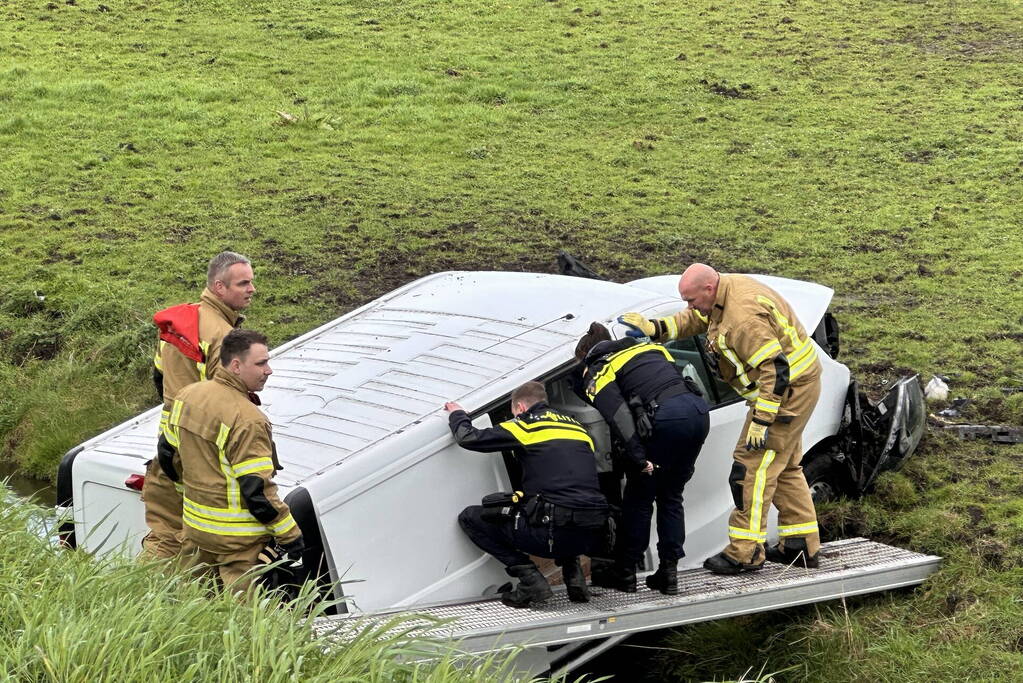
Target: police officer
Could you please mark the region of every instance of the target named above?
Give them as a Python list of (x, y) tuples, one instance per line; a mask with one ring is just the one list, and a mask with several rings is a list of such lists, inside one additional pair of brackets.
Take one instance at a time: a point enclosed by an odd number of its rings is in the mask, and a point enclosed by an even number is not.
[[(693, 264), (683, 273), (678, 290), (689, 307), (670, 317), (650, 320), (635, 312), (621, 318), (654, 339), (669, 340), (706, 332), (708, 350), (717, 360), (717, 371), (750, 405), (744, 428), (733, 454), (734, 461), (729, 480), (735, 504), (728, 526), (729, 543), (724, 551), (706, 560), (704, 567), (715, 573), (732, 574), (759, 569), (765, 560), (809, 567), (818, 566), (819, 534), (813, 501), (800, 465), (802, 454), (801, 435), (820, 394), (820, 364), (813, 343), (788, 303), (773, 289), (744, 275), (721, 275), (705, 264)], [(773, 501), (779, 512), (779, 544), (765, 551), (767, 514)]]
[[(220, 352), (220, 364), (210, 381), (195, 383), (181, 390), (174, 401), (162, 442), (167, 442), (179, 452), (183, 486), (184, 542), (194, 547), (193, 563), (213, 568), (223, 585), (242, 592), (251, 582), (250, 570), (256, 566), (260, 553), (272, 538), (293, 559), (299, 558), (304, 548), (302, 534), (287, 505), (278, 497), (273, 475), (280, 468), (274, 452), (269, 421), (259, 408), (258, 396), (271, 372), (266, 338), (256, 331), (237, 329), (224, 336)], [(160, 458), (166, 457), (165, 444), (161, 443)]]
[(515, 512), (496, 521), (485, 519), (483, 506), (469, 506), (458, 517), (460, 526), (474, 543), (503, 563), (509, 575), (520, 580), (515, 589), (501, 595), (505, 605), (520, 608), (541, 604), (553, 595), (550, 586), (529, 555), (554, 559), (561, 567), (569, 598), (575, 602), (588, 602), (589, 595), (578, 555), (588, 554), (600, 545), (608, 512), (606, 500), (599, 491), (592, 440), (584, 428), (573, 418), (549, 408), (543, 383), (527, 382), (511, 394), (511, 408), (514, 418), (489, 429), (475, 429), (466, 412), (455, 402), (446, 403), (451, 431), (460, 447), (479, 452), (512, 451), (522, 466), (522, 489), (526, 500)]
[(668, 351), (662, 346), (628, 337), (613, 342), (606, 327), (595, 321), (577, 345), (576, 356), (583, 364), (585, 394), (609, 424), (624, 447), (627, 464), (625, 489), (622, 503), (624, 535), (620, 536), (614, 564), (608, 575), (594, 575), (594, 584), (630, 592), (636, 592), (636, 570), (648, 546), (653, 507), (656, 500), (659, 567), (646, 580), (648, 587), (669, 595), (677, 594), (677, 563), (684, 555), (685, 524), (682, 504), (684, 487), (693, 475), (697, 457), (709, 430), (709, 411), (705, 400), (679, 374)]
[[(219, 355), (222, 338), (245, 320), (241, 311), (248, 307), (255, 292), (252, 267), (249, 258), (227, 250), (212, 258), (207, 268), (207, 285), (201, 295), (199, 304), (182, 304), (157, 313), (153, 318), (161, 330), (161, 339), (154, 360), (154, 381), (164, 403), (160, 431), (164, 430), (175, 397), (187, 385), (210, 378), (220, 363)], [(163, 468), (156, 457), (148, 464), (142, 493), (146, 523), (150, 530), (142, 543), (144, 555), (161, 558), (173, 558), (181, 552), (182, 504), (179, 461), (176, 457)]]

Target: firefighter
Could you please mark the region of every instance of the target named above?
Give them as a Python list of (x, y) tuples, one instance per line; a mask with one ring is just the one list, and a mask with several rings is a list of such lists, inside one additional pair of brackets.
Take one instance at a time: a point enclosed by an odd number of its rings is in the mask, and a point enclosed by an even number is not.
[(258, 564), (260, 554), (272, 539), (292, 560), (300, 557), (304, 547), (302, 534), (286, 503), (280, 501), (272, 475), (281, 467), (277, 464), (269, 421), (259, 408), (259, 393), (271, 373), (266, 337), (254, 330), (235, 329), (223, 337), (218, 366), (210, 381), (195, 383), (180, 390), (173, 402), (166, 432), (161, 438), (179, 452), (183, 486), (183, 536), (187, 546), (194, 547), (193, 564), (215, 571), (222, 585), (241, 593), (251, 584), (250, 570)]
[[(716, 359), (717, 372), (748, 402), (749, 410), (733, 458), (729, 482), (735, 506), (730, 516), (728, 529), (729, 543), (721, 553), (705, 560), (704, 567), (717, 574), (732, 574), (759, 569), (765, 560), (816, 568), (820, 543), (815, 509), (800, 463), (802, 456), (801, 435), (820, 394), (820, 363), (813, 343), (788, 303), (776, 291), (744, 275), (721, 275), (705, 264), (693, 264), (683, 273), (678, 290), (689, 307), (670, 317), (648, 320), (638, 313), (626, 313), (619, 321), (636, 328), (633, 333), (659, 340), (672, 340), (706, 332), (708, 352)], [(772, 502), (779, 511), (779, 543), (765, 551), (767, 515)]]
[(694, 473), (696, 459), (709, 431), (709, 408), (696, 387), (682, 378), (666, 348), (658, 344), (640, 342), (631, 336), (612, 342), (607, 327), (595, 321), (578, 344), (574, 353), (584, 366), (584, 395), (600, 412), (624, 447), (626, 465), (626, 484), (623, 499), (623, 533), (619, 535), (614, 564), (607, 573), (593, 574), (594, 584), (629, 592), (637, 591), (636, 571), (648, 546), (654, 501), (657, 507), (658, 569), (645, 580), (648, 587), (668, 595), (678, 594), (677, 563), (684, 555), (685, 528), (683, 506), (683, 489)]
[(509, 575), (520, 580), (515, 588), (502, 594), (502, 603), (513, 607), (523, 608), (544, 603), (552, 594), (549, 583), (528, 555), (554, 559), (561, 568), (569, 599), (574, 602), (588, 602), (589, 594), (578, 555), (590, 553), (601, 544), (608, 513), (606, 500), (599, 490), (592, 440), (583, 426), (573, 418), (549, 408), (544, 385), (538, 382), (527, 382), (511, 393), (511, 408), (514, 418), (489, 429), (476, 429), (466, 412), (455, 402), (445, 403), (451, 430), (460, 447), (479, 452), (511, 451), (521, 463), (523, 500), (506, 508), (507, 513), (495, 519), (487, 515), (483, 506), (469, 506), (458, 517), (460, 526), (474, 543), (503, 563)]
[[(187, 385), (210, 378), (218, 366), (221, 340), (227, 333), (241, 324), (244, 319), (241, 311), (247, 308), (255, 291), (252, 266), (247, 257), (226, 250), (211, 259), (207, 271), (207, 286), (202, 292), (199, 304), (183, 304), (166, 309), (153, 316), (160, 331), (160, 339), (154, 361), (154, 381), (164, 403), (160, 431), (164, 431), (169, 413), (177, 394)], [(142, 542), (144, 555), (160, 558), (174, 558), (181, 552), (182, 506), (179, 460), (166, 461), (167, 468), (160, 467), (160, 458), (154, 458), (147, 466), (142, 495), (145, 507), (145, 520), (150, 531)]]

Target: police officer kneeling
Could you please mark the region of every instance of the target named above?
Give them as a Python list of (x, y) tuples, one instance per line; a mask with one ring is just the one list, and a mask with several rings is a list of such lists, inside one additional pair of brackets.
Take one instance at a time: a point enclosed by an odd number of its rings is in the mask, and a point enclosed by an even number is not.
[(569, 598), (575, 602), (587, 602), (589, 595), (578, 555), (591, 553), (601, 545), (608, 510), (606, 501), (599, 489), (592, 441), (585, 429), (573, 418), (548, 407), (545, 388), (540, 382), (528, 382), (511, 393), (511, 409), (515, 418), (488, 429), (476, 429), (458, 403), (446, 403), (451, 431), (460, 447), (479, 452), (513, 451), (522, 466), (522, 489), (525, 501), (511, 507), (510, 513), (496, 518), (485, 514), (483, 506), (468, 506), (458, 517), (459, 524), (474, 543), (503, 563), (509, 575), (519, 579), (518, 586), (502, 595), (503, 604), (520, 608), (542, 603), (552, 596), (550, 585), (528, 555), (554, 559), (561, 567)]

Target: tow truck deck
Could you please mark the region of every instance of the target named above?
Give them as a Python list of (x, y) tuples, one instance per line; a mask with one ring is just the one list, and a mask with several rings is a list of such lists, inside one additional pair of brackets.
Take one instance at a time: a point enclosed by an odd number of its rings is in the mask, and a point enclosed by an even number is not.
[[(481, 654), (515, 648), (526, 648), (524, 661), (534, 674), (547, 669), (553, 673), (570, 670), (633, 633), (842, 598), (919, 584), (939, 568), (941, 558), (890, 546), (857, 537), (822, 545), (819, 568), (807, 569), (768, 563), (762, 570), (733, 576), (715, 575), (698, 568), (679, 573), (679, 595), (669, 597), (647, 589), (641, 579), (639, 592), (630, 594), (593, 587), (590, 603), (570, 603), (562, 587), (555, 588), (555, 596), (539, 609), (510, 609), (494, 598), (434, 604), (412, 608), (318, 618), (314, 628), (321, 635), (340, 644), (372, 624), (379, 624), (400, 614), (418, 615), (401, 624), (402, 631), (418, 625), (416, 633), (428, 638), (452, 641), (461, 652)], [(558, 646), (580, 641), (598, 641), (585, 648), (574, 647), (562, 655)]]

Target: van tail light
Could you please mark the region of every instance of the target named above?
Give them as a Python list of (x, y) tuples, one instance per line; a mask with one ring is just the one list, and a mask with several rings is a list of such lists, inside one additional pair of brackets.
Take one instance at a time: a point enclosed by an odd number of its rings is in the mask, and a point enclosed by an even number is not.
[(124, 482), (127, 488), (141, 492), (145, 481), (144, 475), (138, 474), (132, 474)]

